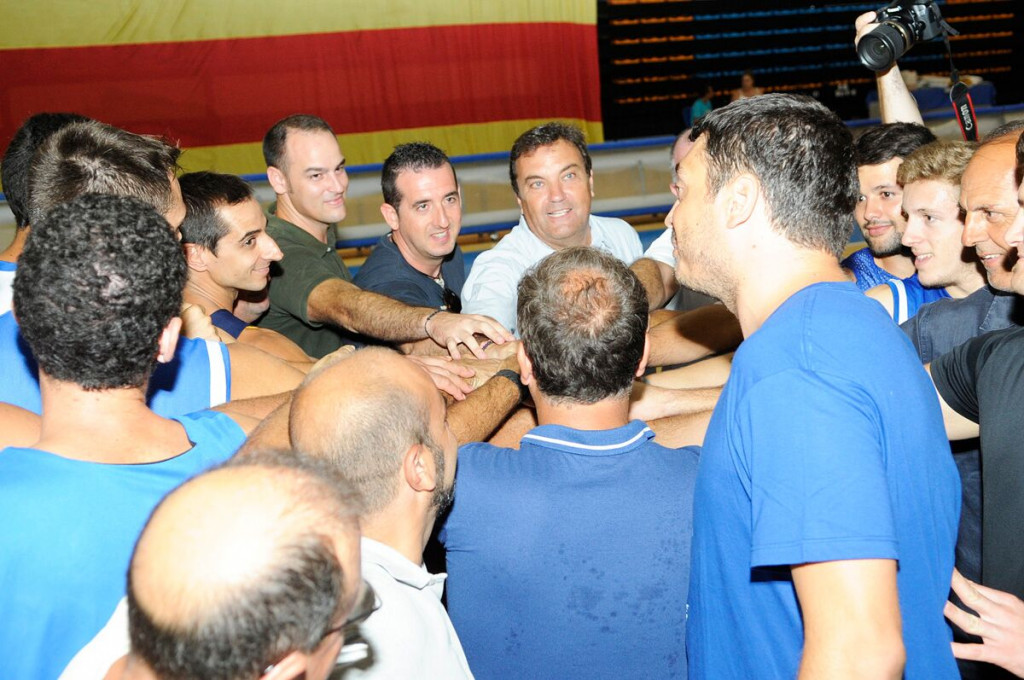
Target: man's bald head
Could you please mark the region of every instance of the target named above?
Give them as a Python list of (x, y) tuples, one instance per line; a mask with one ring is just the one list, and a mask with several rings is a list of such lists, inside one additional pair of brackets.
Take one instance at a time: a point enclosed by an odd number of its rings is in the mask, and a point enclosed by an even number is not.
[(152, 513), (136, 547), (128, 574), (129, 625), (133, 655), (141, 659), (161, 678), (210, 677), (227, 678), (256, 677), (292, 652), (311, 654), (351, 608), (359, 585), (359, 537), (356, 498), (346, 480), (330, 467), (290, 454), (256, 454), (191, 480), (170, 494)]
[(399, 472), (405, 454), (411, 446), (420, 444), (437, 451), (437, 445), (429, 430), (431, 401), (441, 398), (429, 377), (423, 370), (396, 352), (381, 348), (366, 348), (356, 352), (324, 370), (297, 391), (293, 399), (289, 427), (293, 446), (309, 455), (324, 458), (340, 468), (359, 490), (369, 515), (380, 511), (394, 498), (399, 486)]

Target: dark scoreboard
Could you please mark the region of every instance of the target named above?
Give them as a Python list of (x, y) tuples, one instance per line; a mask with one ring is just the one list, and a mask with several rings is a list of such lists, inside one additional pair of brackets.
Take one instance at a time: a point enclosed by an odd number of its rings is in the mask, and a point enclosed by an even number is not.
[[(744, 71), (752, 71), (757, 85), (768, 91), (796, 92), (815, 96), (846, 119), (867, 118), (866, 95), (875, 89), (873, 73), (859, 63), (853, 44), (855, 17), (883, 3), (814, 3), (791, 1), (653, 0), (598, 0), (598, 30), (604, 130), (608, 140), (677, 133), (684, 125), (684, 112), (708, 86), (713, 87), (715, 107), (727, 104)], [(1020, 51), (1013, 37), (1021, 33), (1024, 4), (1016, 0), (947, 0), (936, 3), (947, 21), (961, 34), (950, 41), (956, 65), (961, 73), (978, 75), (995, 84), (999, 104), (1021, 102), (1024, 83)], [(902, 68), (924, 75), (949, 75), (949, 64), (942, 41), (916, 44), (899, 62)]]

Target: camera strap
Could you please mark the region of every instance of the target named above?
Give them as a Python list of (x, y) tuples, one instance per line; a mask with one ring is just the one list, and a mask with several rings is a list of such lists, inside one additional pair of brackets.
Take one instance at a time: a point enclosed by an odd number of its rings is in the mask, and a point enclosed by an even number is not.
[(948, 35), (958, 35), (957, 31), (950, 26), (943, 19), (943, 38), (950, 65), (951, 79), (950, 100), (960, 127), (963, 138), (967, 141), (978, 141), (978, 126), (972, 100), (970, 96), (968, 86), (960, 80), (959, 73), (954, 64)]

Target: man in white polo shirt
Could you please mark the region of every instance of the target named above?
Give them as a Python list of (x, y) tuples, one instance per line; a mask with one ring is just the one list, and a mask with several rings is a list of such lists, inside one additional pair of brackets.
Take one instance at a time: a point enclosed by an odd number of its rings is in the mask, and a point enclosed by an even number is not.
[(637, 232), (621, 219), (593, 216), (590, 211), (593, 194), (592, 162), (582, 133), (577, 127), (552, 121), (524, 132), (514, 143), (510, 155), (510, 180), (522, 213), (519, 223), (494, 248), (481, 254), (476, 260), (463, 289), (463, 312), (491, 316), (516, 334), (516, 286), (527, 269), (555, 251), (574, 246), (592, 246), (608, 252), (628, 265), (641, 256), (642, 248)]

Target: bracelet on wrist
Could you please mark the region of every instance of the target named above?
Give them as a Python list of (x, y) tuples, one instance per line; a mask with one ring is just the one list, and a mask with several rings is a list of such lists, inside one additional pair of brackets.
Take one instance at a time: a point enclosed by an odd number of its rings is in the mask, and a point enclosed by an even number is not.
[(429, 321), (435, 316), (445, 311), (441, 309), (433, 310), (429, 315), (427, 315), (424, 321), (424, 331), (427, 339), (434, 340), (428, 328)]

